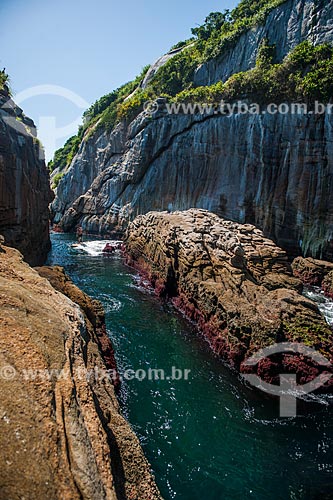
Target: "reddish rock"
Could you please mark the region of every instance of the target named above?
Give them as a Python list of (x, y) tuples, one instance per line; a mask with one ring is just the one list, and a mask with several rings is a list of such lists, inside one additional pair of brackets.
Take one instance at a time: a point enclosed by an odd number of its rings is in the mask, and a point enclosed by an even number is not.
[[(314, 348), (331, 360), (333, 355), (333, 334), (320, 313), (316, 304), (301, 295), (302, 287), (301, 281), (294, 277), (286, 253), (265, 237), (261, 231), (251, 225), (243, 225), (224, 220), (204, 210), (193, 209), (185, 212), (151, 212), (144, 216), (139, 216), (129, 226), (125, 239), (127, 262), (139, 270), (150, 282), (159, 296), (171, 299), (174, 305), (197, 324), (214, 351), (242, 373), (250, 370), (243, 362), (260, 349), (281, 342), (296, 342)], [(310, 380), (325, 369), (303, 356), (294, 354), (261, 361), (253, 370), (268, 382), (276, 381), (279, 373), (296, 373), (299, 380)]]
[(311, 258), (298, 257), (293, 261), (292, 266), (294, 276), (300, 279), (304, 285), (321, 287), (327, 297), (333, 298), (333, 262), (323, 261)]
[(62, 233), (64, 232), (62, 228), (59, 225), (55, 224), (53, 226), (52, 224), (51, 230), (52, 228), (52, 232), (57, 233)]
[(333, 299), (333, 271), (330, 271), (325, 277), (323, 280), (322, 284), (322, 288), (326, 296), (332, 299)]

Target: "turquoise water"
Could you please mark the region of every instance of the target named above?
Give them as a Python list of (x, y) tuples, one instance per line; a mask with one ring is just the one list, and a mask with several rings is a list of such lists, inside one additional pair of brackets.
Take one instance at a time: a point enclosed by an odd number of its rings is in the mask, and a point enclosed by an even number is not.
[(332, 407), (327, 404), (301, 404), (299, 417), (295, 419), (279, 419), (277, 403), (263, 394), (244, 386), (235, 374), (214, 357), (209, 348), (192, 326), (169, 307), (160, 303), (149, 291), (140, 289), (136, 274), (122, 263), (120, 254), (106, 258), (98, 254), (102, 244), (88, 244), (89, 253), (71, 249), (72, 236), (54, 234), (49, 263), (63, 265), (75, 283), (92, 296), (102, 301), (106, 310), (107, 327), (115, 348), (120, 373), (127, 369), (147, 369), (151, 367), (165, 370), (167, 376), (173, 367), (191, 370), (188, 381), (156, 380), (124, 380), (120, 396), (123, 411), (139, 437), (156, 478), (157, 483), (165, 499), (194, 500), (248, 499), (265, 500), (323, 500), (333, 498), (333, 436)]

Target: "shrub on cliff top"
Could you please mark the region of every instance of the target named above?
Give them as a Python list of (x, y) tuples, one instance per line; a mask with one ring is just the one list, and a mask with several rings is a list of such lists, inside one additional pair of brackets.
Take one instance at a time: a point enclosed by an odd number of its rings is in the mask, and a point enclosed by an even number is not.
[(219, 12), (212, 12), (205, 20), (204, 24), (191, 30), (194, 36), (201, 40), (207, 40), (211, 37), (213, 33), (221, 29), (224, 24), (230, 22), (231, 18), (230, 12), (231, 11), (227, 10), (223, 13)]
[(300, 101), (310, 103), (317, 99), (327, 104), (333, 95), (333, 81), (331, 76), (333, 69), (333, 49), (330, 45), (314, 46), (308, 41), (303, 42), (298, 46), (279, 64), (274, 64), (274, 47), (270, 46), (264, 41), (258, 53), (257, 63), (254, 69), (231, 76), (226, 83), (219, 82), (211, 86), (201, 87), (185, 90), (176, 95), (172, 100), (176, 102), (218, 103), (223, 100), (230, 101), (240, 100), (246, 98), (261, 104), (272, 102), (277, 103), (283, 102)]
[(227, 10), (222, 13), (211, 13), (206, 19), (203, 25), (192, 29), (192, 33), (196, 38), (196, 42), (185, 49), (171, 59), (157, 71), (150, 85), (153, 90), (157, 95), (163, 93), (173, 96), (184, 90), (191, 88), (195, 71), (200, 64), (210, 59), (219, 57), (222, 53), (235, 43), (243, 33), (253, 26), (264, 22), (268, 14), (275, 8), (287, 0), (258, 0), (254, 2), (247, 0), (242, 0), (238, 6), (231, 12)]
[[(195, 37), (175, 46), (183, 49), (158, 70), (145, 90), (140, 89), (140, 84), (148, 69), (147, 66), (135, 80), (104, 96), (93, 104), (84, 114), (84, 123), (80, 128), (78, 134), (79, 139), (88, 138), (99, 128), (111, 130), (119, 120), (132, 119), (142, 110), (143, 102), (148, 99), (153, 99), (162, 95), (173, 97), (192, 89), (194, 72), (201, 63), (213, 58), (218, 57), (238, 40), (241, 35), (251, 27), (264, 22), (270, 11), (287, 0), (242, 0), (233, 11), (215, 12), (207, 16), (203, 25), (193, 28), (192, 33)], [(50, 163), (51, 168), (65, 168), (74, 155), (75, 147), (69, 151), (67, 142), (65, 146), (66, 151), (57, 150), (54, 160)], [(248, 75), (243, 79), (238, 76), (234, 79), (234, 83), (241, 90)], [(206, 92), (212, 94), (211, 98), (215, 100), (216, 94), (222, 90), (218, 87)], [(205, 91), (197, 90), (199, 94), (203, 95)], [(229, 82), (229, 94), (232, 86)], [(308, 81), (309, 89), (312, 83)]]
[(4, 71), (6, 70), (0, 70), (0, 90), (3, 90), (6, 85), (8, 89), (10, 92), (9, 85), (9, 75)]

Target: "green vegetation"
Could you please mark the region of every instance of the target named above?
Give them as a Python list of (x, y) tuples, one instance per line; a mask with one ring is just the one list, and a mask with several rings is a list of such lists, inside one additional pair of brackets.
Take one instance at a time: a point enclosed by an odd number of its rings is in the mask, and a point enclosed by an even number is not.
[(146, 90), (138, 88), (150, 66), (145, 67), (142, 72), (135, 80), (104, 96), (93, 104), (83, 115), (83, 124), (79, 129), (78, 134), (67, 141), (63, 148), (56, 152), (53, 160), (49, 163), (49, 167), (52, 172), (56, 167), (63, 171), (77, 152), (78, 144), (83, 138), (87, 138), (100, 128), (111, 130), (121, 120), (131, 120), (142, 111), (144, 102), (160, 96), (174, 97), (181, 92), (192, 88), (194, 72), (200, 63), (209, 59), (216, 57), (232, 44), (236, 42), (240, 35), (255, 24), (262, 23), (271, 10), (287, 0), (242, 0), (237, 8), (232, 11), (210, 13), (203, 25), (192, 29), (193, 38), (180, 42), (174, 46), (172, 50), (183, 48), (181, 52), (172, 57), (154, 76)]
[(190, 43), (194, 41), (194, 38), (191, 38), (191, 39), (184, 41), (179, 42), (171, 47), (170, 52), (173, 51), (181, 49), (188, 45)]
[(200, 40), (208, 40), (211, 36), (220, 31), (222, 27), (226, 24), (230, 23), (232, 17), (229, 10), (225, 10), (224, 13), (218, 12), (213, 12), (205, 19), (205, 23), (201, 26), (192, 29), (192, 34)]
[(94, 103), (83, 115), (83, 125), (79, 126), (78, 134), (68, 139), (64, 146), (56, 151), (53, 159), (49, 162), (48, 167), (51, 172), (58, 168), (61, 172), (69, 165), (77, 152), (84, 135), (87, 139), (95, 130), (102, 128), (107, 130), (111, 130), (123, 115), (120, 106), (124, 105), (126, 109), (126, 98), (132, 94), (138, 87), (142, 81), (150, 66), (146, 66), (138, 77), (134, 81), (127, 83), (109, 94), (105, 95)]
[(58, 186), (60, 181), (64, 175), (64, 173), (59, 173), (54, 176), (52, 185), (52, 189), (56, 189)]
[(331, 339), (332, 335), (330, 327), (321, 319), (317, 317), (310, 323), (308, 317), (297, 316), (291, 322), (285, 321), (284, 324), (284, 330), (289, 341), (301, 343), (307, 346), (314, 348), (323, 355), (326, 356), (329, 351), (331, 344)]
[(80, 142), (81, 144), (81, 139), (79, 135), (73, 136), (67, 140), (64, 146), (55, 152), (54, 157), (48, 164), (48, 167), (51, 173), (56, 169), (62, 170), (70, 163), (77, 152), (79, 148)]
[(143, 68), (141, 73), (134, 81), (127, 83), (116, 90), (102, 97), (98, 100), (83, 114), (83, 118), (85, 122), (89, 122), (97, 116), (102, 114), (108, 108), (118, 100), (127, 96), (139, 85), (144, 78), (150, 66), (148, 65)]
[(97, 129), (101, 127), (111, 130), (117, 122), (119, 117), (117, 112), (120, 105), (139, 87), (145, 76), (150, 66), (144, 67), (140, 75), (131, 82), (127, 83), (111, 93), (95, 102), (83, 115), (84, 121), (84, 125), (79, 129), (79, 134), (84, 134), (87, 129), (98, 123)]
[(333, 68), (333, 48), (327, 44), (315, 47), (310, 42), (306, 41), (297, 46), (280, 64), (274, 64), (274, 58), (275, 48), (264, 41), (258, 52), (257, 63), (255, 69), (233, 75), (226, 83), (219, 82), (214, 85), (206, 87), (199, 87), (183, 91), (175, 96), (172, 101), (179, 102), (220, 103), (222, 99), (229, 102), (239, 99), (247, 99), (260, 104), (288, 102), (304, 102), (311, 105), (316, 99), (327, 103), (333, 94), (333, 81), (331, 77)]
[(263, 23), (270, 12), (275, 8), (287, 0), (242, 0), (238, 6), (231, 12), (227, 10), (223, 13), (217, 12), (212, 13), (205, 19), (205, 23), (201, 26), (192, 29), (192, 33), (195, 37), (195, 43), (189, 46), (183, 51), (172, 58), (158, 71), (151, 84), (152, 88), (156, 94), (163, 93), (173, 96), (182, 91), (193, 87), (193, 78), (196, 68), (202, 63), (211, 59), (219, 57), (224, 51), (231, 48), (238, 40), (240, 36), (252, 27)]
[(5, 85), (9, 88), (9, 76), (4, 70), (0, 70), (0, 90), (4, 89)]
[(252, 27), (263, 23), (270, 12), (287, 0), (242, 0), (234, 10), (211, 13), (205, 20), (204, 24), (192, 29), (193, 38), (177, 44), (172, 49), (183, 49), (167, 61), (154, 75), (146, 88), (142, 89), (140, 85), (149, 67), (144, 68), (141, 74), (134, 80), (97, 100), (83, 115), (83, 124), (79, 129), (78, 134), (67, 141), (63, 148), (57, 151), (49, 166), (52, 172), (56, 167), (63, 171), (77, 152), (82, 138), (86, 140), (99, 129), (110, 131), (122, 120), (131, 121), (142, 111), (145, 102), (161, 97), (166, 97), (169, 101), (178, 102), (218, 103), (223, 99), (227, 101), (250, 99), (254, 102), (263, 103), (302, 100), (307, 102), (316, 99), (328, 102), (333, 94), (332, 74), (333, 62), (332, 48), (327, 45), (316, 47), (307, 42), (301, 44), (278, 65), (275, 61), (275, 47), (264, 40), (258, 52), (256, 67), (250, 71), (234, 74), (226, 83), (220, 82), (208, 87), (193, 87), (194, 72), (201, 63), (220, 56), (226, 50), (234, 45), (242, 34)]

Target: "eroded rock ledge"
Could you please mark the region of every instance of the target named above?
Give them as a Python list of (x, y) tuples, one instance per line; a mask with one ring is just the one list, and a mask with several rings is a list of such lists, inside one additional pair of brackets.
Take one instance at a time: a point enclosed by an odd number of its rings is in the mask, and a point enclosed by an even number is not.
[(0, 500), (26, 498), (39, 500), (52, 499), (66, 500), (161, 499), (160, 495), (151, 475), (149, 465), (144, 456), (139, 441), (124, 418), (120, 414), (113, 384), (108, 378), (93, 374), (103, 374), (107, 368), (115, 367), (112, 347), (105, 334), (104, 314), (99, 303), (92, 300), (73, 285), (60, 268), (42, 268), (38, 270), (42, 277), (25, 263), (17, 250), (1, 246), (0, 259), (0, 387), (1, 392), (0, 411)]
[[(241, 372), (248, 371), (243, 361), (261, 348), (280, 342), (290, 341), (303, 343), (318, 350), (328, 358), (332, 360), (332, 333), (315, 304), (301, 295), (302, 284), (293, 274), (285, 252), (264, 236), (262, 232), (251, 225), (243, 225), (222, 219), (206, 210), (191, 209), (185, 212), (151, 212), (146, 215), (137, 217), (129, 226), (125, 240), (128, 262), (146, 275), (159, 295), (171, 298), (175, 306), (197, 323), (214, 351)], [(299, 356), (280, 355), (258, 363), (254, 371), (265, 380), (271, 382), (277, 381), (277, 373), (297, 372), (300, 383), (311, 380), (324, 369)]]
[(293, 261), (292, 266), (294, 274), (297, 277), (304, 283), (304, 285), (321, 287), (326, 296), (333, 299), (333, 263), (331, 262), (323, 261), (311, 258), (298, 257)]

